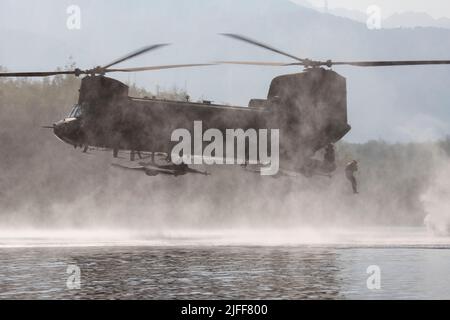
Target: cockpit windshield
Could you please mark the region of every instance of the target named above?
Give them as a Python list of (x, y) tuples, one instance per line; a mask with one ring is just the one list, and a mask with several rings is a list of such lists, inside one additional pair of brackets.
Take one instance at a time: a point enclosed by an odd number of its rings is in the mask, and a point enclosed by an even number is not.
[(68, 117), (69, 118), (76, 118), (80, 117), (82, 113), (81, 106), (77, 104), (75, 104)]

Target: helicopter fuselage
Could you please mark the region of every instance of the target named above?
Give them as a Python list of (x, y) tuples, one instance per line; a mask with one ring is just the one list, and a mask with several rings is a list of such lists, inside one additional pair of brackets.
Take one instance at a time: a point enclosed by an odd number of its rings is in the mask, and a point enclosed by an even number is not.
[(193, 132), (195, 120), (203, 123), (203, 130), (217, 129), (225, 135), (227, 129), (259, 130), (264, 129), (278, 129), (280, 133), (280, 166), (292, 170), (300, 170), (313, 155), (328, 144), (338, 142), (350, 129), (347, 120), (346, 79), (332, 71), (319, 68), (314, 68), (305, 72), (277, 77), (272, 82), (267, 99), (251, 100), (248, 107), (241, 107), (213, 104), (209, 102), (171, 101), (152, 98), (134, 98), (128, 96), (128, 87), (119, 81), (102, 76), (89, 76), (82, 79), (78, 104), (67, 118), (54, 125), (54, 132), (62, 141), (75, 146), (89, 146), (119, 150), (158, 152), (170, 153), (175, 143), (171, 140), (172, 131), (183, 128)]

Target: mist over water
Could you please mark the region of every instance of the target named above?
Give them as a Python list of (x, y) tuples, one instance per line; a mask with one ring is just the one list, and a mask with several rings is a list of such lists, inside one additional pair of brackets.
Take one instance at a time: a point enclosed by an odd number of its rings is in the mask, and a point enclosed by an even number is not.
[[(0, 238), (0, 247), (30, 246), (221, 246), (233, 245), (294, 246), (301, 245), (381, 247), (422, 246), (426, 247), (449, 246), (450, 239), (444, 229), (448, 220), (446, 208), (445, 185), (441, 171), (435, 171), (438, 179), (432, 178), (419, 199), (423, 206), (418, 212), (410, 211), (400, 200), (399, 195), (376, 193), (386, 185), (384, 181), (370, 180), (370, 172), (360, 173), (361, 193), (356, 196), (351, 193), (351, 187), (341, 171), (332, 178), (320, 177), (309, 179), (301, 177), (276, 179), (247, 172), (238, 167), (208, 167), (213, 176), (158, 177), (150, 178), (139, 173), (117, 171), (110, 167), (110, 154), (81, 155), (70, 149), (80, 166), (93, 166), (108, 177), (101, 183), (92, 183), (83, 187), (76, 197), (51, 198), (48, 207), (30, 200), (25, 202), (15, 211), (3, 211)], [(76, 184), (78, 178), (69, 173), (69, 183)], [(427, 230), (422, 222), (427, 214)]]
[(427, 192), (423, 195), (422, 199), (424, 203), (426, 211), (428, 214), (424, 221), (427, 228), (436, 235), (444, 236), (450, 234), (450, 187), (449, 183), (450, 175), (450, 166), (447, 161), (442, 167), (436, 175)]
[(378, 248), (450, 248), (450, 237), (446, 236), (436, 237), (423, 228), (403, 228), (399, 227), (387, 228), (359, 228), (355, 232), (348, 228), (300, 227), (299, 228), (283, 229), (243, 228), (237, 229), (183, 229), (167, 228), (158, 230), (108, 229), (21, 229), (3, 230), (0, 237), (0, 248), (5, 249), (10, 248), (95, 247), (147, 247), (172, 248), (183, 247), (187, 248), (216, 247), (282, 247), (286, 248), (305, 247), (311, 247), (350, 248), (354, 247), (371, 249)]

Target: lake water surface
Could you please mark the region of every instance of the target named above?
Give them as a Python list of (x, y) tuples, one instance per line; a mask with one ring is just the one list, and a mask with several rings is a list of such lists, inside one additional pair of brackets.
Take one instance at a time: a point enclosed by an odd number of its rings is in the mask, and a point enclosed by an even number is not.
[[(323, 234), (304, 232), (307, 237), (295, 237), (296, 231), (247, 231), (139, 233), (97, 231), (81, 232), (72, 231), (22, 232), (2, 232), (0, 238), (0, 299), (357, 299), (450, 299), (450, 238), (434, 238), (421, 229), (373, 229), (355, 232), (328, 231)], [(380, 289), (369, 289), (367, 283), (369, 266), (376, 266), (380, 272)], [(71, 265), (80, 270), (80, 289), (73, 289), (75, 275)]]

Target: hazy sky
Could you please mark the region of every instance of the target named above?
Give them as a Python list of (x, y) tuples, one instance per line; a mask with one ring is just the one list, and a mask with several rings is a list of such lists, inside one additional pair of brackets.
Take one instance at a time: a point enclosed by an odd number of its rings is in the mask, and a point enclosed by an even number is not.
[[(370, 5), (378, 5), (382, 10), (383, 16), (388, 16), (394, 13), (399, 12), (412, 11), (425, 12), (436, 18), (445, 17), (450, 17), (450, 1), (446, 0), (369, 0), (328, 0), (328, 6), (331, 8), (343, 8), (361, 11), (365, 12)], [(322, 7), (327, 0), (309, 0), (310, 3)], [(303, 0), (291, 0), (294, 2), (299, 2)]]

